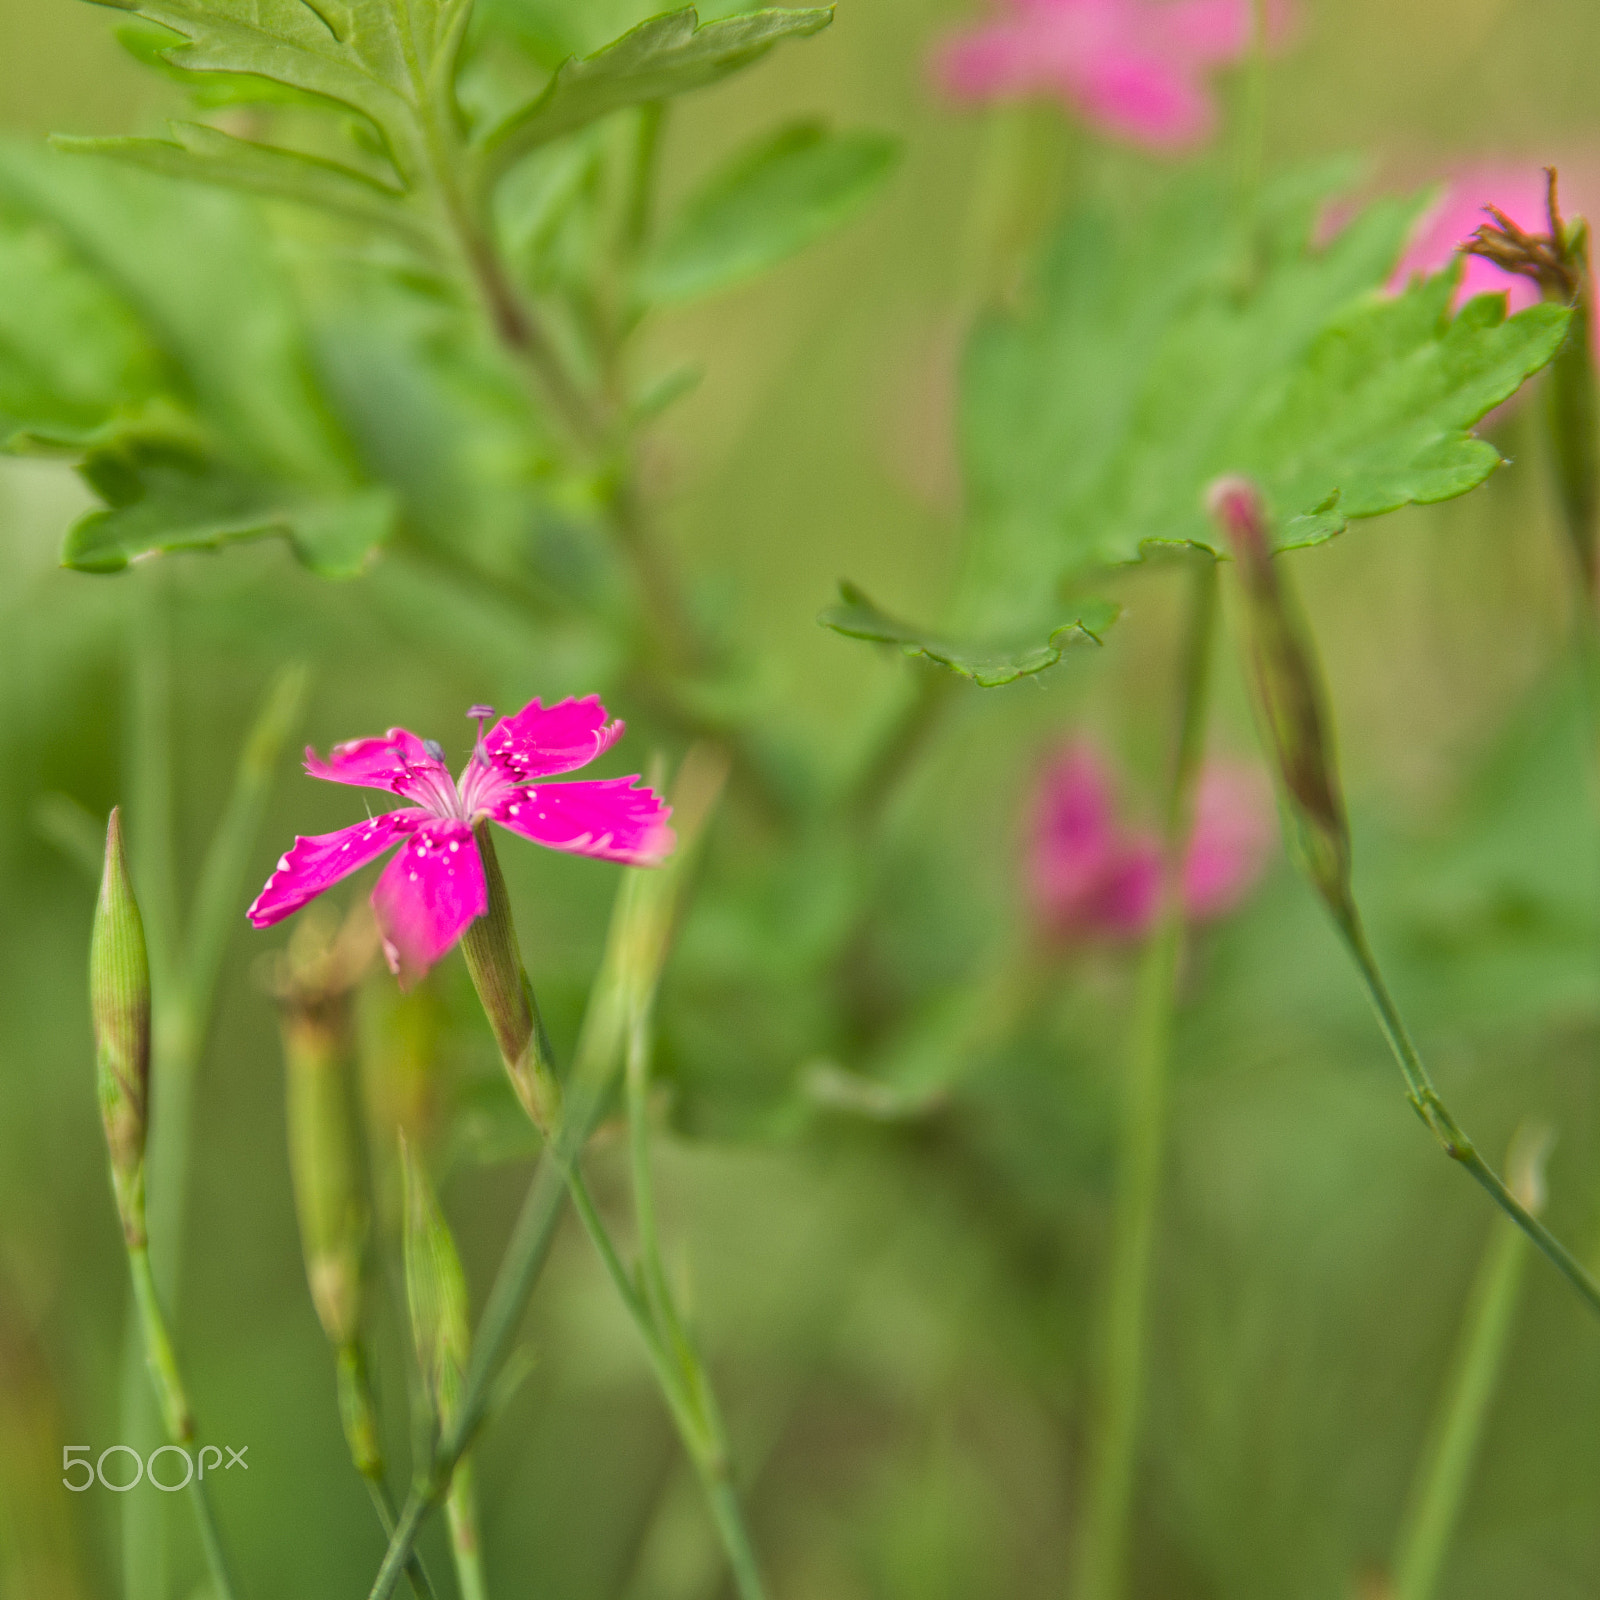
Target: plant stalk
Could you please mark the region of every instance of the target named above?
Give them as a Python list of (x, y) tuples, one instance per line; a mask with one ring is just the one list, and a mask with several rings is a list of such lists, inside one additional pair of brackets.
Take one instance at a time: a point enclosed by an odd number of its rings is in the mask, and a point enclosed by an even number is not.
[[(1529, 1248), (1527, 1236), (1507, 1217), (1496, 1218), (1465, 1313), (1450, 1382), (1417, 1477), (1396, 1546), (1392, 1600), (1434, 1600), (1504, 1362), (1520, 1294)], [(1547, 1139), (1529, 1163), (1535, 1172)], [(1536, 1175), (1532, 1184), (1517, 1184), (1531, 1195), (1539, 1184)]]
[(1099, 1343), (1098, 1429), (1093, 1439), (1071, 1588), (1076, 1600), (1116, 1600), (1124, 1593), (1148, 1331), (1151, 1274), (1161, 1187), (1168, 1079), (1178, 972), (1184, 938), (1181, 877), (1204, 738), (1217, 599), (1216, 564), (1209, 559), (1193, 573), (1188, 634), (1178, 682), (1179, 706), (1165, 816), (1160, 912), (1141, 961), (1125, 1082), (1110, 1271)]
[[(161, 1308), (146, 1246), (131, 1244), (127, 1251), (140, 1329), (152, 1386), (157, 1399), (169, 1443), (186, 1449), (195, 1438), (193, 1417), (175, 1353)], [(207, 1567), (219, 1600), (235, 1600), (235, 1592), (203, 1477), (191, 1472), (188, 1487)]]
[(1596, 1313), (1600, 1315), (1600, 1286), (1578, 1260), (1512, 1192), (1501, 1177), (1485, 1161), (1440, 1097), (1414, 1044), (1371, 951), (1353, 899), (1342, 908), (1331, 908), (1337, 928), (1362, 978), (1387, 1043), (1405, 1079), (1408, 1100), (1451, 1158), (1462, 1165), (1515, 1224), (1526, 1234)]

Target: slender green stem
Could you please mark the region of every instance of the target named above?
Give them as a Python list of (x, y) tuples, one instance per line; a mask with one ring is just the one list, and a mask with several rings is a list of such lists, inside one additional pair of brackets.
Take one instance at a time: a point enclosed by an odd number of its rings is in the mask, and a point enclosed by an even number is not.
[[(161, 1308), (146, 1246), (130, 1246), (127, 1252), (143, 1341), (152, 1384), (159, 1404), (169, 1443), (187, 1448), (194, 1440), (194, 1423), (177, 1359)], [(189, 1489), (204, 1555), (219, 1600), (234, 1600), (235, 1593), (203, 1478), (198, 1473), (190, 1478)]]
[(1254, 207), (1259, 195), (1266, 153), (1267, 109), (1267, 0), (1250, 0), (1251, 42), (1245, 70), (1238, 131), (1237, 160), (1237, 192), (1240, 211), (1246, 217)]
[(475, 1484), (472, 1461), (469, 1455), (460, 1460), (454, 1469), (446, 1501), (446, 1514), (450, 1537), (452, 1556), (461, 1600), (487, 1600), (487, 1591), (480, 1550)]
[[(649, 1144), (650, 995), (639, 996), (629, 1033), (625, 1082), (629, 1125), (631, 1164), (645, 1300), (634, 1312), (642, 1335), (666, 1346), (661, 1359), (677, 1369), (670, 1376), (682, 1389), (681, 1405), (674, 1410), (683, 1440), (699, 1477), (741, 1600), (763, 1600), (765, 1588), (731, 1474), (730, 1452), (722, 1419), (704, 1362), (674, 1303), (660, 1251)], [(653, 1330), (645, 1326), (644, 1311), (654, 1320)]]
[(744, 1522), (735, 1490), (726, 1472), (712, 1476), (703, 1464), (697, 1463), (716, 1527), (728, 1557), (736, 1588), (742, 1600), (763, 1600), (764, 1588), (758, 1564)]
[(1092, 1442), (1083, 1515), (1078, 1537), (1073, 1586), (1075, 1600), (1115, 1600), (1123, 1594), (1144, 1379), (1151, 1275), (1166, 1131), (1167, 1081), (1178, 969), (1183, 943), (1181, 872), (1204, 737), (1217, 592), (1215, 564), (1209, 560), (1193, 574), (1188, 638), (1179, 674), (1179, 706), (1164, 827), (1161, 910), (1140, 966), (1124, 1095), (1110, 1271), (1098, 1349), (1098, 1426)]
[(1508, 1218), (1497, 1218), (1469, 1301), (1453, 1373), (1430, 1444), (1423, 1461), (1395, 1550), (1393, 1600), (1433, 1600), (1502, 1368), (1517, 1305), (1528, 1251), (1528, 1238)]
[[(543, 1151), (474, 1336), (458, 1409), (408, 1498), (370, 1594), (370, 1600), (388, 1600), (426, 1516), (447, 1490), (451, 1473), (485, 1419), (524, 1310), (548, 1255), (572, 1170), (601, 1115), (620, 1054), (626, 1021), (626, 996), (652, 988), (666, 955), (679, 885), (727, 771), (714, 760), (693, 761), (693, 750), (680, 772), (674, 795), (680, 844), (671, 862), (653, 873), (629, 873), (622, 882), (599, 978), (594, 986), (556, 1128)], [(694, 783), (685, 783), (692, 766)]]
[(1562, 1274), (1593, 1310), (1600, 1314), (1600, 1285), (1540, 1220), (1520, 1202), (1497, 1173), (1484, 1160), (1439, 1096), (1373, 956), (1353, 901), (1341, 911), (1334, 910), (1334, 920), (1362, 978), (1383, 1033), (1404, 1078), (1411, 1104), (1451, 1158), (1462, 1165)]
[[(380, 1476), (362, 1474), (385, 1538), (392, 1538), (396, 1527), (396, 1512), (386, 1485)], [(406, 1572), (414, 1593), (422, 1600), (436, 1600), (436, 1592), (420, 1555), (412, 1549), (406, 1563)]]
[[(173, 822), (170, 627), (166, 574), (154, 570), (132, 585), (127, 644), (129, 658), (126, 753), (131, 855), (152, 970), (152, 1060), (153, 1128), (147, 1160), (162, 1192), (174, 1124), (186, 1114), (178, 977), (178, 922)], [(166, 1600), (168, 1555), (165, 1497), (129, 1494), (121, 1506), (122, 1565), (126, 1600)], [(145, 1452), (161, 1440), (161, 1423), (145, 1373), (146, 1355), (137, 1311), (126, 1321), (122, 1367), (121, 1438)], [(171, 1298), (176, 1286), (177, 1242), (158, 1198), (152, 1206), (165, 1295)], [(177, 1063), (176, 1081), (168, 1066)]]

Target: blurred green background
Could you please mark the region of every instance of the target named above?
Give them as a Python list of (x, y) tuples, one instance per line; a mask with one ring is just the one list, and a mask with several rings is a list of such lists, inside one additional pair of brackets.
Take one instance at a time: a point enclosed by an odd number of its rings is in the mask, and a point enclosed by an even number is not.
[[(981, 1052), (936, 1114), (884, 1126), (803, 1111), (797, 1084), (815, 1046), (806, 919), (826, 919), (808, 863), (764, 863), (762, 914), (717, 893), (762, 854), (758, 830), (731, 824), (712, 838), (708, 902), (685, 934), (686, 963), (756, 939), (766, 985), (742, 1006), (701, 1007), (667, 1043), (677, 1126), (659, 1148), (668, 1236), (713, 1360), (778, 1600), (977, 1600), (1062, 1593), (1085, 1423), (1086, 1350), (1108, 1216), (1112, 1111), (1130, 964), (1114, 952), (1063, 965), (1010, 1043)], [(60, 1446), (116, 1442), (126, 1276), (104, 1170), (83, 978), (94, 885), (39, 829), (44, 797), (67, 794), (100, 818), (128, 787), (128, 638), (155, 603), (171, 618), (180, 872), (191, 885), (253, 709), (280, 664), (305, 659), (314, 675), (302, 736), (317, 746), (399, 722), (465, 750), (464, 705), (589, 690), (605, 666), (582, 636), (531, 639), (483, 597), (447, 593), (395, 568), (334, 588), (307, 575), (275, 544), (153, 563), (111, 580), (58, 569), (59, 538), (88, 498), (64, 466), (4, 461), (0, 489), (0, 1595), (19, 1600), (119, 1594), (118, 1498), (60, 1488)], [(1306, 893), (1281, 864), (1244, 912), (1200, 938), (1186, 979), (1137, 1508), (1135, 1592), (1162, 1600), (1354, 1597), (1386, 1559), (1491, 1216), (1413, 1121), (1358, 990)], [(701, 604), (766, 660), (775, 726), (826, 773), (840, 771), (903, 694), (901, 667), (814, 625), (841, 572), (919, 615), (938, 603), (956, 552), (960, 493), (951, 422), (954, 361), (973, 292), (965, 246), (985, 152), (985, 117), (941, 105), (926, 76), (929, 42), (967, 10), (900, 0), (842, 0), (833, 28), (680, 107), (665, 154), (673, 193), (780, 112), (821, 112), (904, 135), (907, 156), (883, 198), (846, 231), (756, 285), (655, 329), (652, 356), (704, 360), (705, 380), (663, 423), (652, 461), (674, 548), (702, 582)], [(1294, 560), (1327, 660), (1378, 945), (1462, 1120), (1496, 1153), (1530, 1111), (1556, 1125), (1551, 1221), (1567, 1238), (1600, 1243), (1600, 853), (1567, 650), (1563, 574), (1530, 406), (1499, 424), (1512, 467), (1463, 503), (1386, 518)], [(208, 1437), (249, 1448), (249, 1473), (216, 1478), (218, 1508), (254, 1597), (364, 1594), (382, 1546), (338, 1432), (331, 1365), (306, 1294), (288, 1186), (276, 1024), (253, 970), (282, 935), (251, 933), (240, 915), (201, 1079), (178, 1337)], [(569, 1228), (534, 1304), (535, 1368), (480, 1452), (489, 1583), (504, 1596), (714, 1600), (724, 1585), (708, 1526), (634, 1338), (581, 1236)], [(1600, 148), (1600, 12), (1583, 0), (1305, 0), (1301, 31), (1267, 82), (1270, 161), (1358, 150), (1379, 180), (1414, 184), (1478, 156), (1564, 163), (1579, 177)], [(923, 772), (896, 800), (881, 860), (884, 963), (900, 983), (937, 995), (1023, 923), (1017, 831), (1031, 775), (1069, 731), (1092, 727), (1128, 766), (1135, 808), (1154, 811), (1176, 578), (1155, 570), (1122, 581), (1126, 615), (1104, 651), (1012, 688), (960, 697)], [(1535, 1261), (1444, 1587), (1453, 1600), (1600, 1592), (1600, 1337), (1579, 1303)], [(118, 51), (110, 13), (67, 0), (0, 0), (0, 122), (15, 133), (154, 131), (176, 92)], [(527, 960), (566, 1050), (597, 958), (616, 870), (506, 847)], [(480, 1304), (527, 1172), (516, 1143), (458, 1159), (444, 1191)], [(445, 1069), (495, 1110), (496, 1064), (454, 960), (430, 984)], [(291, 836), (351, 821), (349, 800), (284, 766), (255, 855), (258, 881)], [(1128, 162), (1040, 111), (1047, 192)], [(396, 1459), (406, 1441), (404, 1345), (386, 1315), (377, 1362)], [(635, 728), (606, 770), (637, 771), (656, 747), (648, 714), (620, 699)], [(1250, 750), (1250, 724), (1230, 668), (1215, 743)], [(169, 1509), (177, 1594), (199, 1580), (182, 1505)], [(602, 1202), (626, 1181), (614, 1139), (592, 1158)], [(375, 981), (369, 1030), (392, 1003)]]

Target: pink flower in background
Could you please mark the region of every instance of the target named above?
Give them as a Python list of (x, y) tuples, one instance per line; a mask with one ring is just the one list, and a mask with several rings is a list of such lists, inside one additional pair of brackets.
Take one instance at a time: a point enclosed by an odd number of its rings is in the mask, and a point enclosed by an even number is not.
[(334, 746), (325, 762), (306, 750), (307, 773), (329, 781), (385, 789), (414, 803), (333, 833), (296, 839), (247, 913), (254, 927), (270, 927), (398, 843), (402, 847), (379, 878), (371, 898), (391, 969), (406, 982), (414, 981), (444, 954), (487, 905), (486, 877), (472, 825), (485, 818), (552, 849), (638, 865), (656, 863), (673, 848), (668, 806), (633, 777), (549, 784), (542, 780), (585, 766), (613, 744), (624, 728), (620, 721), (609, 723), (598, 696), (543, 707), (537, 699), (483, 733), (493, 708), (477, 706), (468, 713), (480, 723), (476, 747), (458, 779), (452, 779), (440, 746), (402, 729)]
[[(1390, 284), (1391, 291), (1403, 290), (1414, 276), (1433, 274), (1445, 268), (1480, 225), (1492, 220), (1484, 207), (1494, 206), (1527, 231), (1542, 234), (1549, 228), (1546, 207), (1547, 180), (1542, 167), (1486, 164), (1463, 169), (1447, 179), (1441, 195), (1425, 215), (1399, 263)], [(1458, 301), (1487, 292), (1507, 291), (1509, 311), (1519, 311), (1539, 300), (1539, 289), (1530, 279), (1506, 272), (1482, 257), (1466, 254)]]
[[(1207, 69), (1240, 59), (1252, 47), (1253, 0), (998, 0), (995, 20), (946, 39), (934, 64), (943, 86), (957, 99), (983, 101), (1046, 94), (1058, 97), (1107, 134), (1158, 149), (1181, 149), (1205, 139), (1215, 123), (1215, 108), (1205, 77)], [(1271, 36), (1282, 36), (1287, 0), (1276, 0), (1268, 7)]]
[[(1111, 774), (1097, 752), (1084, 741), (1069, 746), (1043, 773), (1032, 802), (1028, 844), (1028, 888), (1041, 924), (1054, 936), (1068, 940), (1137, 938), (1149, 929), (1157, 913), (1160, 890), (1160, 843), (1150, 831), (1123, 829), (1116, 818)], [(1216, 761), (1203, 768), (1196, 796), (1194, 825), (1181, 877), (1186, 914), (1195, 921), (1214, 920), (1235, 908), (1259, 879), (1275, 843), (1276, 827), (1270, 786), (1260, 768)]]

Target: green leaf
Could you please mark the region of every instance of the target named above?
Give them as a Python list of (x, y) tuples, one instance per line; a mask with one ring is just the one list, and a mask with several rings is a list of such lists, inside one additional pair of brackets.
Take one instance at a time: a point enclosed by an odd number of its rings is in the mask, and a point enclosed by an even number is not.
[(974, 511), (975, 579), (1006, 601), (1088, 569), (1138, 560), (1151, 543), (1215, 545), (1203, 504), (1206, 485), (1224, 473), (1243, 472), (1259, 482), (1290, 544), (1340, 532), (1348, 519), (1461, 493), (1479, 483), (1500, 460), (1469, 428), (1551, 358), (1563, 335), (1565, 313), (1541, 306), (1506, 322), (1500, 302), (1474, 303), (1452, 320), (1453, 275), (1418, 284), (1394, 299), (1381, 295), (1416, 212), (1413, 205), (1379, 201), (1323, 245), (1315, 243), (1318, 209), (1301, 183), (1286, 204), (1271, 195), (1248, 229), (1220, 225), (1222, 199), (1204, 187), (1181, 189), (1149, 227), (1120, 223), (1103, 213), (1080, 212), (1068, 220), (1023, 311), (991, 318), (973, 337), (962, 388), (963, 437)]
[(750, 278), (810, 244), (851, 216), (887, 176), (899, 155), (898, 140), (868, 132), (832, 134), (820, 123), (809, 121), (789, 125), (746, 150), (691, 198), (641, 270), (636, 290), (647, 301), (680, 301), (711, 293)]
[(403, 198), (403, 193), (345, 165), (282, 148), (236, 138), (199, 123), (173, 122), (171, 140), (135, 137), (84, 138), (56, 136), (50, 142), (65, 153), (102, 155), (165, 175), (246, 190), (270, 198), (311, 205), (380, 228), (396, 228), (424, 244), (426, 238), (395, 203)]
[(63, 551), (63, 564), (85, 572), (118, 572), (139, 556), (165, 551), (216, 549), (230, 543), (273, 536), (287, 537), (304, 564), (325, 578), (357, 576), (392, 529), (395, 512), (391, 495), (379, 488), (319, 496), (278, 482), (254, 480), (222, 463), (157, 445), (126, 453), (103, 452), (87, 458), (82, 475), (109, 508), (88, 514), (70, 530)]
[(128, 304), (75, 254), (58, 232), (18, 207), (0, 202), (0, 450), (80, 449), (122, 422), (143, 412), (156, 400), (165, 380), (161, 356)]
[[(1055, 626), (1061, 600), (1089, 573), (1139, 561), (1162, 548), (1218, 550), (1218, 536), (1204, 509), (1207, 486), (1226, 473), (1249, 475), (1266, 496), (1282, 547), (1312, 544), (1341, 532), (1351, 519), (1464, 494), (1501, 464), (1497, 451), (1470, 429), (1551, 359), (1564, 338), (1568, 312), (1543, 304), (1507, 319), (1503, 297), (1483, 296), (1451, 315), (1458, 274), (1450, 271), (1391, 297), (1384, 290), (1417, 213), (1415, 202), (1378, 201), (1323, 243), (1317, 237), (1329, 182), (1315, 174), (1294, 176), (1268, 189), (1247, 219), (1210, 179), (1179, 178), (1164, 203), (1135, 217), (1087, 207), (1068, 217), (1018, 307), (992, 315), (975, 330), (962, 375), (961, 430), (971, 509), (967, 558), (951, 610), (955, 638), (1040, 639)], [(943, 641), (946, 655), (988, 655), (988, 651)]]
[(0, 144), (0, 443), (12, 450), (47, 447), (81, 455), (83, 476), (106, 504), (70, 531), (62, 559), (83, 570), (110, 572), (154, 551), (206, 548), (269, 535), (287, 537), (308, 567), (331, 577), (360, 572), (396, 520), (390, 495), (368, 487), (314, 369), (299, 312), (250, 207), (233, 198), (77, 160)]
[(173, 32), (181, 41), (160, 53), (165, 61), (186, 72), (232, 74), (269, 80), (283, 88), (338, 103), (360, 114), (379, 130), (402, 183), (413, 184), (426, 169), (429, 156), (426, 118), (440, 112), (452, 85), (456, 56), (471, 11), (468, 0), (243, 0), (99, 0)]
[(1042, 642), (1014, 647), (968, 644), (942, 638), (885, 614), (855, 585), (845, 582), (840, 584), (841, 603), (821, 612), (819, 623), (849, 637), (898, 646), (907, 657), (923, 657), (972, 679), (981, 687), (998, 687), (1058, 664), (1066, 650), (1077, 644), (1101, 643), (1101, 636), (1116, 619), (1118, 607), (1106, 601), (1088, 600), (1071, 609), (1074, 614), (1056, 624)]
[(616, 110), (672, 97), (710, 84), (755, 61), (780, 41), (812, 35), (832, 22), (832, 8), (759, 10), (702, 24), (692, 7), (646, 20), (594, 54), (565, 60), (539, 95), (504, 118), (483, 137), (482, 148), (490, 175), (501, 173), (530, 150)]

